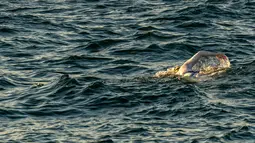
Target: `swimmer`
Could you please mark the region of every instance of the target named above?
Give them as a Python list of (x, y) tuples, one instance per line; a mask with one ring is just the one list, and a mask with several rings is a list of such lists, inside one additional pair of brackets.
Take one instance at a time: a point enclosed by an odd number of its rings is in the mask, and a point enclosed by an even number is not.
[[(205, 51), (198, 51), (194, 56), (189, 59), (181, 66), (176, 66), (172, 68), (167, 69), (167, 71), (160, 71), (155, 74), (155, 77), (160, 77), (173, 76), (177, 76), (180, 80), (180, 77), (187, 79), (188, 77), (190, 82), (196, 80), (195, 78), (197, 78), (203, 75), (208, 75), (212, 73), (213, 70), (213, 72), (221, 70), (219, 67), (215, 66), (208, 66), (206, 70), (195, 71), (191, 68), (203, 57), (217, 56), (216, 57), (221, 63), (222, 61), (223, 60), (228, 60), (227, 56), (221, 53), (217, 53)], [(230, 66), (229, 64), (228, 66)]]

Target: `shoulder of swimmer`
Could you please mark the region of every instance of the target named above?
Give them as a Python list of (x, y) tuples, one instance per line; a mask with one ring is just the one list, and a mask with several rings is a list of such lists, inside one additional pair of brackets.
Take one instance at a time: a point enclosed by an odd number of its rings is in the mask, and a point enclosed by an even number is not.
[(181, 66), (177, 74), (182, 76), (186, 73), (190, 71), (192, 71), (192, 69), (189, 64), (185, 64)]

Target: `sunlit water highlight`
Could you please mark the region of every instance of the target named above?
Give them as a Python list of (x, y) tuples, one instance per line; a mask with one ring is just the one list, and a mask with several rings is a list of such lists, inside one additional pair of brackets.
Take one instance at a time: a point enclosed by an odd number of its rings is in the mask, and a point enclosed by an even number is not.
[[(255, 108), (254, 104), (255, 98), (254, 84), (255, 42), (255, 2), (250, 0), (242, 0), (238, 1), (230, 0), (221, 1), (213, 0), (192, 1), (142, 0), (137, 1), (127, 0), (120, 1), (94, 0), (25, 0), (21, 1), (9, 0), (0, 2), (0, 101), (0, 138), (2, 142), (138, 142), (248, 142), (253, 143), (255, 138)], [(208, 81), (194, 84), (188, 84), (173, 78), (166, 78), (156, 79), (152, 77), (156, 72), (182, 63), (200, 50), (216, 51), (225, 53), (230, 58), (231, 68), (225, 74)]]

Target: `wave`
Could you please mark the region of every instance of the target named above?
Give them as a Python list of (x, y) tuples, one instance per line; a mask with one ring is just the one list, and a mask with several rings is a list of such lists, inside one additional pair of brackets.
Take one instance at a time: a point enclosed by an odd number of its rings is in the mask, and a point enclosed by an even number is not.
[(234, 18), (238, 18), (239, 16), (234, 12), (229, 9), (225, 9), (218, 7), (220, 6), (212, 5), (207, 5), (201, 4), (196, 6), (186, 7), (181, 9), (176, 12), (177, 13), (181, 15), (191, 15), (195, 18), (193, 19), (200, 17), (214, 18), (218, 18), (225, 17), (223, 18), (229, 17)]
[(2, 34), (8, 34), (6, 33), (10, 34), (14, 34), (18, 32), (19, 31), (15, 29), (10, 27), (2, 27), (1, 26), (0, 31)]
[(189, 22), (184, 22), (178, 25), (177, 26), (177, 27), (182, 28), (196, 28), (197, 31), (197, 28), (207, 28), (211, 26), (210, 24), (203, 22), (199, 22), (191, 21)]
[(5, 77), (6, 76), (1, 76), (0, 79), (0, 90), (5, 90), (7, 88), (11, 88), (16, 87), (16, 85), (13, 81), (13, 80), (10, 79)]
[[(72, 68), (78, 67), (79, 68), (86, 69), (90, 67), (94, 67), (102, 65), (103, 63), (107, 63), (113, 59), (111, 58), (104, 57), (98, 56), (80, 55), (69, 55), (71, 56), (64, 57), (60, 59), (51, 59), (44, 62), (46, 63), (50, 63), (48, 64), (57, 66), (62, 65), (67, 65), (72, 66)], [(89, 63), (91, 64), (88, 64)]]
[[(130, 138), (134, 142), (253, 142), (254, 138), (254, 78), (254, 2), (248, 1), (216, 0), (173, 1), (163, 0), (159, 2), (146, 0), (132, 1), (128, 0), (120, 1), (81, 0), (77, 1), (63, 0), (54, 1), (38, 0), (31, 1), (3, 0), (0, 5), (1, 9), (0, 20), (0, 56), (1, 60), (0, 67), (3, 72), (0, 77), (0, 96), (1, 140), (8, 142), (64, 142), (68, 141), (73, 142), (130, 142)], [(153, 74), (157, 71), (175, 65), (179, 65), (200, 50), (223, 52), (230, 58), (232, 66), (225, 74), (210, 81), (193, 84), (186, 83), (175, 78), (154, 78)]]
[(127, 65), (121, 65), (123, 66), (118, 66), (111, 68), (106, 68), (98, 71), (98, 72), (107, 74), (111, 75), (112, 74), (118, 74), (116, 75), (121, 74), (137, 74), (137, 72), (142, 70), (146, 70), (147, 68), (141, 66)]
[(133, 35), (136, 38), (134, 39), (140, 40), (152, 38), (159, 40), (173, 40), (181, 37), (181, 35), (177, 35), (177, 34), (170, 33), (159, 31), (154, 31), (156, 30), (150, 31), (145, 30), (147, 31), (143, 32), (139, 32)]

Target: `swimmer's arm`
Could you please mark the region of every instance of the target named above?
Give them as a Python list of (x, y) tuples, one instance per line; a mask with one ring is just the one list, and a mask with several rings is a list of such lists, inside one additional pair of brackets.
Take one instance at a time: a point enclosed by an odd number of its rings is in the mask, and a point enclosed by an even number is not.
[(217, 53), (206, 51), (200, 51), (198, 52), (191, 58), (184, 63), (184, 65), (191, 65), (191, 68), (193, 66), (198, 62), (200, 58), (210, 56), (214, 56), (223, 55), (221, 53)]

